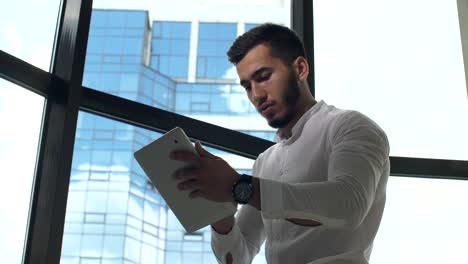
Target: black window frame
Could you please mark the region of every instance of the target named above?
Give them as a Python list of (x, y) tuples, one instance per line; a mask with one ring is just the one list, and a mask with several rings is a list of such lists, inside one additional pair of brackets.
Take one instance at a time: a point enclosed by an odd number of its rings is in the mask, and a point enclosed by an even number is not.
[[(34, 179), (27, 233), (23, 258), (23, 263), (40, 264), (60, 263), (61, 249), (72, 160), (78, 113), (82, 111), (163, 133), (177, 126), (182, 127), (192, 140), (199, 140), (208, 146), (248, 158), (254, 159), (263, 151), (275, 143), (153, 107), (98, 91), (82, 86), (85, 58), (92, 8), (92, 0), (62, 0), (58, 23), (52, 69), (50, 73), (42, 70), (5, 52), (0, 50), (0, 77), (42, 96), (46, 99), (40, 135), (40, 141)], [(468, 180), (468, 161), (398, 157), (391, 156), (391, 176)], [(291, 0), (292, 27), (304, 41), (311, 69), (310, 80), (312, 94), (315, 94), (314, 81), (313, 0)]]

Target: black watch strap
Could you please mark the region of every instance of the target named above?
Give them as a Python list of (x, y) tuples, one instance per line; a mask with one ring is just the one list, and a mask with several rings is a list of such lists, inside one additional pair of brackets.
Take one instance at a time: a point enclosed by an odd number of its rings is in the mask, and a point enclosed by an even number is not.
[(249, 175), (245, 174), (241, 174), (239, 181), (243, 181), (251, 184), (252, 183), (252, 179), (253, 177)]

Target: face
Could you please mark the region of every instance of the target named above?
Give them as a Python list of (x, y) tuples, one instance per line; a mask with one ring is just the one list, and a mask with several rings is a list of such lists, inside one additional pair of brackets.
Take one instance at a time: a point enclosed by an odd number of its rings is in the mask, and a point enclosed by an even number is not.
[(293, 119), (297, 111), (297, 106), (300, 94), (299, 81), (292, 67), (287, 65), (281, 60), (270, 55), (268, 46), (260, 44), (249, 51), (246, 55), (236, 66), (241, 85), (245, 88), (249, 99), (258, 111), (268, 122), (271, 127), (278, 128), (283, 128)]

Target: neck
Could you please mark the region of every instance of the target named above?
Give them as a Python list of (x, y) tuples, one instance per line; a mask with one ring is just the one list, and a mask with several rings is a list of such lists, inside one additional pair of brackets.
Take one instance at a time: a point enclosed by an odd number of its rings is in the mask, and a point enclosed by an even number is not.
[(294, 126), (305, 113), (317, 103), (315, 99), (311, 96), (297, 105), (295, 112), (296, 113), (289, 123), (284, 127), (279, 129), (279, 133), (284, 137), (287, 138), (291, 137), (292, 133), (292, 129)]

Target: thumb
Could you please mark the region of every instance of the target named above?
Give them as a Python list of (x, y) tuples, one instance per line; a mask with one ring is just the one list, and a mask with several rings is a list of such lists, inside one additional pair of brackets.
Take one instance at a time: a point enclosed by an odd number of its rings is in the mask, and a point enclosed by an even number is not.
[(198, 141), (196, 141), (195, 146), (195, 148), (198, 154), (202, 157), (214, 158), (218, 158), (218, 157), (212, 154), (203, 148), (200, 142)]

